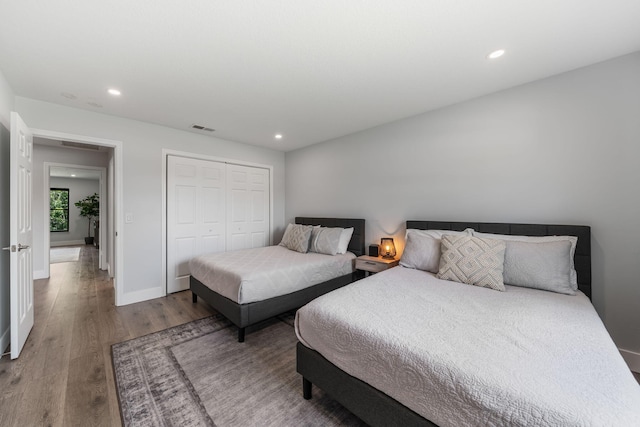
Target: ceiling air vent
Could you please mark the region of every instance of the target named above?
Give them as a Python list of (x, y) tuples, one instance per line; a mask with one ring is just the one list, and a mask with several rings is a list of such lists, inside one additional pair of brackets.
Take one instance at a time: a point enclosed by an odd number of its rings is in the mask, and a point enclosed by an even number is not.
[(191, 128), (202, 131), (210, 132), (214, 132), (216, 130), (212, 128), (211, 128), (196, 124), (192, 124)]
[(61, 141), (61, 145), (66, 147), (82, 149), (91, 150), (96, 150), (96, 151), (100, 150), (100, 146), (90, 144), (80, 143), (68, 141)]

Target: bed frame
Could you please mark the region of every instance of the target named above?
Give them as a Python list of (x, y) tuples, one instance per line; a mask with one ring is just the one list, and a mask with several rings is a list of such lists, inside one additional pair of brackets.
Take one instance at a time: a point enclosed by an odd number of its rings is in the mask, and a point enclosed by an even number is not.
[[(244, 342), (246, 327), (250, 326), (293, 309), (299, 308), (319, 296), (353, 282), (362, 277), (361, 273), (355, 271), (350, 273), (292, 293), (260, 301), (244, 304), (239, 304), (213, 291), (192, 276), (190, 278), (190, 288), (192, 292), (192, 300), (195, 304), (199, 296), (212, 307), (238, 327), (238, 342)], [(295, 222), (299, 224), (310, 225), (320, 225), (328, 227), (355, 228), (347, 250), (358, 256), (364, 255), (365, 243), (364, 233), (365, 229), (365, 219), (324, 218), (296, 217)]]
[[(436, 425), (392, 398), (360, 380), (342, 371), (317, 352), (298, 342), (297, 347), (297, 372), (303, 376), (303, 397), (309, 400), (312, 396), (312, 384), (315, 384), (370, 426), (436, 426)], [(574, 258), (578, 281), (578, 288), (591, 299), (591, 249), (590, 226), (528, 224), (461, 222), (425, 221), (406, 221), (406, 229), (433, 229), (462, 231), (467, 228), (472, 228), (477, 231), (485, 233), (534, 236), (555, 235), (569, 235), (579, 237)]]

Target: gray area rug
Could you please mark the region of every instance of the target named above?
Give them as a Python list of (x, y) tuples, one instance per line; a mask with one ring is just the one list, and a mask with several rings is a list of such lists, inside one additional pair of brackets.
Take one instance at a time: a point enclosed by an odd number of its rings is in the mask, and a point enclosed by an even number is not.
[(237, 329), (221, 316), (213, 316), (135, 339), (112, 345), (112, 357), (122, 418), (125, 426), (305, 426), (364, 425), (361, 421), (316, 387), (311, 401), (302, 398), (302, 379), (295, 369), (295, 347), (297, 340), (292, 325), (292, 316), (286, 316), (268, 322), (247, 334), (246, 343), (237, 343)]
[(60, 247), (56, 248), (50, 248), (50, 264), (60, 263), (67, 262), (74, 262), (79, 260), (80, 247)]

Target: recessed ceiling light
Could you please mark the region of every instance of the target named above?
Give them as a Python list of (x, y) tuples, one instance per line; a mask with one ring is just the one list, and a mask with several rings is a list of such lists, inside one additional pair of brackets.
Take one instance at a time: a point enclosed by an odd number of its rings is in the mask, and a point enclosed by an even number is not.
[(76, 177), (76, 174), (71, 174), (71, 177)]
[(282, 139), (283, 137), (283, 135), (281, 134), (276, 134), (275, 137), (277, 139)]
[(505, 50), (503, 49), (498, 49), (500, 50), (496, 50), (487, 55), (487, 58), (490, 59), (495, 59), (500, 57), (504, 55), (505, 54)]
[(121, 94), (121, 92), (119, 90), (112, 88), (107, 90), (110, 95), (116, 96), (120, 96)]

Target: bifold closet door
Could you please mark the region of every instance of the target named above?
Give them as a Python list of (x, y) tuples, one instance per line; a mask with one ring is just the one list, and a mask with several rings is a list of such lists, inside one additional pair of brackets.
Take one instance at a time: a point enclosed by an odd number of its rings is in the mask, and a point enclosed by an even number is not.
[(261, 168), (227, 164), (227, 236), (226, 241), (227, 251), (240, 249), (261, 247), (269, 245), (270, 227), (270, 183), (269, 170)]
[(188, 263), (191, 258), (200, 254), (222, 252), (226, 251), (226, 163), (207, 161), (174, 156), (167, 156), (167, 293), (189, 289), (189, 270)]

